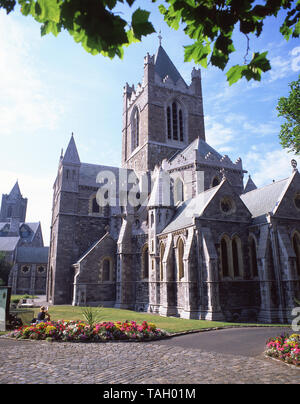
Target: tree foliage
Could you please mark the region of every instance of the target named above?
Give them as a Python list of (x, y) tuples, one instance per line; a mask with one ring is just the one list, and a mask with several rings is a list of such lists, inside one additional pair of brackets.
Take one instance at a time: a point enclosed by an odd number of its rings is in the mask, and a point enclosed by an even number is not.
[[(247, 47), (243, 64), (232, 66), (227, 72), (227, 80), (232, 84), (242, 78), (260, 80), (262, 72), (269, 71), (271, 67), (266, 52), (261, 53), (255, 52), (249, 62), (248, 58), (250, 34), (260, 36), (263, 31), (264, 22), (269, 17), (278, 17), (280, 11), (284, 18), (280, 26), (280, 31), (286, 40), (292, 37), (300, 37), (300, 1), (286, 0), (264, 0), (260, 4), (255, 0), (152, 0), (153, 3), (159, 3), (158, 7), (169, 27), (176, 29), (183, 27), (185, 34), (192, 40), (192, 44), (185, 46), (185, 61), (192, 61), (205, 67), (210, 64), (224, 70), (228, 63), (231, 55), (236, 50), (233, 41), (233, 33), (236, 29), (247, 38)], [(57, 36), (64, 28), (72, 35), (75, 41), (81, 43), (85, 50), (93, 54), (101, 53), (111, 58), (118, 56), (122, 59), (124, 47), (141, 40), (142, 37), (155, 32), (153, 25), (149, 20), (150, 12), (139, 8), (134, 10), (134, 4), (136, 0), (18, 0), (23, 15), (30, 15), (41, 24), (41, 35), (51, 33)], [(131, 21), (129, 23), (119, 15), (118, 8), (120, 3), (129, 5), (132, 9)], [(5, 8), (8, 14), (15, 8), (17, 0), (0, 0), (0, 8)]]
[(281, 125), (281, 129), (279, 137), (281, 145), (297, 155), (300, 155), (300, 74), (297, 81), (294, 81), (289, 84), (290, 92), (288, 97), (281, 97), (278, 102), (277, 107), (279, 117), (283, 117), (286, 121)]
[(5, 253), (0, 251), (0, 285), (8, 285), (9, 272), (10, 272), (12, 266), (11, 265), (11, 264), (6, 261), (5, 257)]

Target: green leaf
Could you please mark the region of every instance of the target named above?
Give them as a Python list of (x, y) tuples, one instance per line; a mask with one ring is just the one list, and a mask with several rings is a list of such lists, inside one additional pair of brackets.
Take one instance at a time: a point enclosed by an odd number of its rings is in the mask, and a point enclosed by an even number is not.
[[(61, 0), (37, 0), (35, 9), (40, 21), (44, 22), (47, 21), (52, 21), (58, 23), (60, 20), (60, 10)], [(36, 10), (39, 9), (39, 11)]]
[(261, 70), (264, 72), (265, 72), (271, 69), (271, 66), (269, 60), (266, 58), (267, 52), (268, 51), (261, 53), (254, 53), (253, 57), (249, 65), (250, 66)]
[(230, 86), (235, 83), (243, 77), (243, 73), (247, 68), (247, 66), (236, 65), (232, 67), (231, 67), (227, 73), (226, 72), (227, 80), (228, 81)]
[(132, 29), (134, 33), (135, 38), (141, 40), (141, 37), (152, 33), (156, 31), (155, 30), (151, 22), (148, 21), (149, 15), (151, 14), (147, 11), (139, 8), (133, 13), (132, 18)]
[(207, 56), (210, 54), (211, 50), (210, 43), (208, 39), (205, 45), (203, 42), (195, 42), (194, 44), (190, 45), (184, 47), (185, 51), (184, 62), (192, 61), (192, 60), (196, 63), (202, 65), (205, 69), (207, 66)]

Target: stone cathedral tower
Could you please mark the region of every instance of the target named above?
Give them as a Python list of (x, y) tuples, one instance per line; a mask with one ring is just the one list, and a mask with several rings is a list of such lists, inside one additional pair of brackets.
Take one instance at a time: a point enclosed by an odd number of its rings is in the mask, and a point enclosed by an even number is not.
[(125, 84), (123, 98), (123, 130), (122, 153), (122, 167), (143, 171), (151, 170), (165, 158), (169, 158), (179, 151), (185, 149), (196, 137), (205, 140), (201, 81), (200, 70), (192, 69), (192, 83), (188, 86), (160, 44), (156, 55), (150, 56), (148, 53), (144, 60), (144, 75), (142, 83), (138, 83), (137, 88)]

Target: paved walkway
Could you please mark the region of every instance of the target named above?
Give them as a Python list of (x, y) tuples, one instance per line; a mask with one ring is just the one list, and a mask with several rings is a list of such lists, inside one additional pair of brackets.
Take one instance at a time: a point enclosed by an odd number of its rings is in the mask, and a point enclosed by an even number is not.
[(87, 383), (112, 384), (212, 384), (221, 383), (288, 384), (292, 383), (300, 384), (300, 370), (291, 368), (286, 365), (270, 359), (266, 359), (262, 356), (254, 357), (211, 352), (196, 348), (187, 348), (171, 344), (157, 342), (137, 343), (120, 342), (100, 343), (50, 343), (45, 341), (15, 340), (0, 337), (0, 384), (17, 384), (21, 383), (32, 384), (83, 384)]

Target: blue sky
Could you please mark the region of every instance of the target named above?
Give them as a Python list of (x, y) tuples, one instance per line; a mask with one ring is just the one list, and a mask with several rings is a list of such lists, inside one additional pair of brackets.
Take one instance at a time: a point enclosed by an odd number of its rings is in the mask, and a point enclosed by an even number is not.
[[(45, 243), (49, 244), (49, 231), (51, 216), (52, 188), (56, 175), (61, 148), (66, 148), (73, 131), (81, 160), (90, 163), (121, 166), (122, 95), (124, 83), (137, 85), (143, 78), (143, 59), (147, 52), (154, 54), (158, 47), (157, 33), (147, 37), (142, 42), (126, 48), (124, 59), (111, 60), (100, 55), (92, 57), (65, 32), (55, 38), (51, 35), (40, 37), (40, 26), (30, 17), (23, 17), (17, 11), (8, 16), (1, 10), (0, 16), (0, 140), (1, 154), (0, 177), (0, 194), (9, 192), (18, 178), (22, 194), (28, 198), (27, 221), (41, 221)], [(248, 170), (258, 187), (291, 175), (290, 160), (295, 157), (281, 148), (278, 137), (282, 120), (277, 117), (276, 107), (279, 97), (288, 95), (290, 82), (297, 79), (300, 72), (300, 41), (295, 39), (286, 42), (279, 32), (279, 22), (272, 18), (266, 25), (261, 38), (251, 37), (250, 52), (269, 50), (272, 70), (263, 76), (261, 82), (249, 82), (243, 80), (230, 87), (227, 83), (225, 73), (215, 68), (201, 69), (206, 133), (207, 142), (222, 154), (227, 154), (234, 162), (238, 157), (242, 158), (244, 169)], [(194, 63), (184, 63), (183, 46), (191, 43), (181, 30), (175, 31), (169, 29), (156, 9), (157, 5), (144, 0), (140, 0), (135, 5), (152, 11), (151, 19), (157, 32), (162, 31), (162, 45), (188, 84)], [(235, 47), (239, 50), (230, 64), (242, 63), (246, 48), (245, 37), (235, 34)]]

